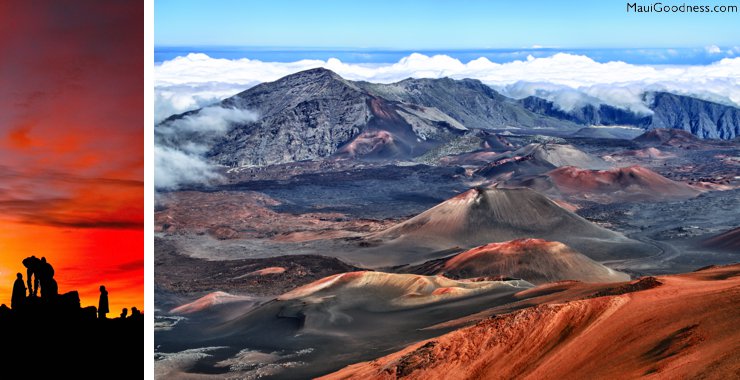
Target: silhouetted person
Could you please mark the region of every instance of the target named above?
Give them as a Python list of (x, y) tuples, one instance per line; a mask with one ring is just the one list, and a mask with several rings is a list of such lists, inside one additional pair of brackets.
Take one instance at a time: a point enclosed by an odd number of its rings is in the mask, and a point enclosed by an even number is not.
[(54, 270), (52, 266), (47, 262), (45, 257), (42, 257), (40, 261), (36, 275), (40, 282), (41, 297), (47, 299), (57, 295), (56, 283), (53, 279), (54, 274)]
[(24, 283), (23, 278), (21, 273), (17, 273), (17, 278), (14, 283), (11, 300), (11, 308), (15, 310), (22, 308), (25, 302), (26, 296), (26, 287)]
[(120, 319), (124, 319), (126, 318), (128, 313), (128, 309), (127, 308), (123, 308), (121, 313), (120, 315)]
[(39, 285), (39, 281), (40, 281), (38, 272), (42, 261), (33, 255), (26, 258), (22, 261), (23, 265), (27, 268), (27, 279), (26, 277), (28, 288), (29, 296), (36, 296), (38, 292)]
[(98, 310), (98, 319), (106, 319), (106, 315), (109, 311), (108, 293), (104, 286), (101, 284), (100, 289), (101, 294), (100, 294)]
[(131, 315), (130, 317), (131, 319), (135, 319), (141, 317), (142, 315), (140, 311), (135, 307), (132, 307), (131, 311)]

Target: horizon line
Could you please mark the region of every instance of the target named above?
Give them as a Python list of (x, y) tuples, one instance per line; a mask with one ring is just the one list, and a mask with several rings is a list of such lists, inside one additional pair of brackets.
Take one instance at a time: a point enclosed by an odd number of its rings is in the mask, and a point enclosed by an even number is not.
[(722, 48), (734, 48), (740, 45), (719, 45), (711, 43), (701, 46), (667, 46), (659, 47), (655, 46), (649, 47), (576, 47), (536, 45), (520, 47), (448, 47), (431, 48), (429, 47), (421, 48), (376, 47), (321, 46), (300, 46), (278, 45), (253, 45), (213, 44), (199, 44), (155, 44), (153, 49), (164, 48), (213, 48), (236, 49), (277, 50), (316, 51), (386, 51), (398, 52), (419, 51), (509, 51), (532, 50), (642, 50), (703, 50), (710, 46), (716, 46)]

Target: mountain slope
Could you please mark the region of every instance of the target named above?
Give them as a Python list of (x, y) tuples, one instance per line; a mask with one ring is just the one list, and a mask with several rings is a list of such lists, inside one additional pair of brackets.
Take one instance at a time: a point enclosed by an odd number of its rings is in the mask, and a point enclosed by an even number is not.
[(604, 170), (589, 170), (569, 166), (558, 168), (546, 174), (560, 193), (565, 195), (599, 202), (632, 201), (641, 201), (689, 198), (699, 195), (699, 191), (684, 183), (673, 181), (660, 175), (649, 169), (639, 166), (634, 166)]
[(372, 361), (349, 366), (321, 379), (449, 379), (452, 373), (456, 379), (511, 379), (610, 378), (736, 378), (740, 371), (740, 331), (736, 327), (740, 321), (738, 306), (740, 299), (740, 266), (735, 265), (679, 275), (662, 276), (652, 280), (653, 285), (642, 288), (635, 286), (651, 278), (625, 285), (623, 291), (607, 292), (601, 296), (579, 300), (560, 302), (556, 293), (549, 300), (512, 313), (495, 315), (476, 324), (410, 346), (400, 351)]
[[(198, 344), (213, 345), (216, 337), (219, 345), (235, 347), (229, 356), (235, 364), (247, 364), (238, 369), (248, 371), (256, 367), (254, 361), (241, 361), (243, 352), (253, 354), (261, 352), (285, 355), (293, 364), (264, 368), (273, 372), (229, 373), (242, 378), (273, 376), (286, 379), (313, 378), (358, 361), (371, 359), (381, 352), (391, 352), (401, 346), (433, 336), (435, 332), (423, 328), (478, 312), (486, 308), (511, 301), (513, 294), (532, 288), (532, 284), (520, 280), (504, 281), (457, 281), (438, 276), (427, 276), (361, 271), (340, 274), (324, 278), (291, 291), (233, 318), (228, 319), (210, 328), (193, 331), (193, 340), (202, 339)], [(288, 355), (302, 351), (304, 356)], [(296, 358), (304, 363), (295, 365)], [(200, 368), (187, 368), (196, 371)]]
[(570, 122), (535, 113), (523, 108), (515, 101), (500, 94), (478, 80), (470, 79), (454, 80), (449, 78), (433, 79), (416, 79), (410, 78), (400, 82), (389, 84), (377, 84), (365, 82), (355, 83), (374, 95), (390, 100), (436, 108), (458, 121), (469, 128), (492, 129), (512, 127), (521, 127), (530, 128), (536, 125), (545, 128), (564, 129), (577, 127)]
[(550, 144), (541, 143), (537, 144), (530, 144), (517, 150), (512, 153), (513, 156), (523, 156), (530, 155), (539, 160), (550, 163), (556, 167), (569, 166), (575, 166), (588, 169), (605, 169), (611, 167), (612, 165), (600, 158), (586, 153), (569, 144)]
[(475, 188), (448, 200), (408, 220), (385, 230), (369, 235), (368, 240), (380, 246), (375, 249), (387, 259), (393, 251), (403, 265), (440, 257), (430, 257), (431, 253), (459, 247), (467, 248), (485, 244), (523, 238), (536, 238), (563, 242), (594, 260), (603, 260), (643, 256), (648, 252), (649, 248), (618, 233), (600, 227), (563, 208), (536, 192), (526, 188), (506, 189), (483, 189)]
[(700, 138), (706, 138), (730, 140), (740, 135), (740, 108), (712, 102), (691, 97), (664, 92), (648, 92), (643, 95), (643, 103), (653, 113), (649, 115), (642, 114), (604, 104), (596, 105), (587, 105), (567, 111), (562, 110), (549, 100), (531, 96), (518, 101), (523, 107), (533, 112), (584, 125), (622, 126), (627, 125), (650, 129), (666, 128), (686, 131)]
[[(327, 306), (337, 308), (340, 303), (342, 308), (351, 309), (361, 305), (364, 310), (381, 312), (432, 304), (448, 299), (462, 298), (491, 291), (515, 291), (531, 287), (526, 281), (482, 281), (472, 282), (452, 280), (441, 276), (423, 276), (412, 274), (400, 274), (363, 271), (334, 275), (300, 287), (278, 297), (278, 301), (288, 301), (299, 300), (312, 302), (316, 305), (326, 299)], [(314, 321), (320, 325), (325, 321)]]
[(634, 138), (633, 141), (645, 146), (660, 146), (660, 145), (676, 147), (687, 146), (691, 146), (702, 143), (697, 137), (686, 131), (673, 129), (660, 128), (648, 131)]
[(213, 106), (229, 110), (247, 111), (258, 115), (256, 120), (237, 122), (227, 120), (227, 127), (219, 134), (199, 135), (193, 132), (198, 126), (190, 126), (178, 140), (171, 137), (178, 134), (177, 125), (187, 118), (193, 119), (208, 114), (201, 112), (207, 108), (172, 116), (161, 123), (154, 131), (159, 143), (191, 148), (193, 144), (206, 146), (204, 154), (211, 162), (230, 167), (273, 164), (316, 159), (334, 156), (370, 159), (407, 159), (415, 157), (468, 133), (470, 128), (526, 128), (534, 126), (556, 130), (579, 128), (575, 124), (534, 113), (523, 108), (517, 103), (475, 80), (429, 79), (409, 79), (393, 84), (374, 84), (348, 81), (327, 69), (317, 68), (286, 76), (274, 82), (263, 83), (224, 100)]
[(437, 273), (454, 278), (466, 278), (492, 276), (501, 276), (511, 278), (520, 278), (532, 283), (537, 284), (567, 280), (576, 280), (586, 282), (613, 282), (626, 281), (630, 279), (629, 275), (612, 270), (592, 260), (562, 243), (537, 239), (521, 239), (500, 243), (492, 243), (468, 250), (442, 262)]
[(504, 153), (490, 158), (490, 162), (476, 171), (476, 174), (492, 179), (500, 180), (521, 179), (546, 173), (556, 168), (564, 166), (573, 166), (594, 169), (604, 169), (611, 168), (611, 164), (598, 157), (586, 153), (569, 144), (532, 143), (518, 149)]
[(623, 109), (604, 104), (596, 105), (588, 105), (568, 111), (565, 111), (559, 108), (552, 102), (548, 100), (534, 96), (530, 96), (519, 100), (523, 107), (534, 112), (585, 125), (628, 125), (646, 127), (650, 125), (651, 119), (650, 115), (642, 115)]
[(683, 130), (701, 138), (721, 139), (730, 140), (740, 135), (740, 109), (720, 104), (685, 96), (662, 92), (645, 93), (645, 101), (654, 114), (649, 128), (667, 128)]
[(709, 247), (717, 249), (721, 249), (729, 251), (740, 252), (740, 226), (717, 235), (703, 241), (703, 245)]

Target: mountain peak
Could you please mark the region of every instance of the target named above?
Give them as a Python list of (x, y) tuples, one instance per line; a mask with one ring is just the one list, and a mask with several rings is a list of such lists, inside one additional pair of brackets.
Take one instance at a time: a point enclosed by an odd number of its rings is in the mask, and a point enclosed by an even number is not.
[[(626, 249), (637, 257), (645, 254), (646, 246), (628, 239), (621, 234), (604, 229), (559, 206), (544, 196), (528, 188), (475, 188), (447, 200), (410, 219), (372, 235), (372, 239), (378, 239), (398, 247), (404, 246), (423, 247), (429, 251), (440, 251), (453, 247), (471, 247), (496, 242), (525, 238), (536, 238), (561, 242), (570, 246), (595, 259), (605, 260)], [(415, 253), (410, 251), (409, 258), (413, 262)], [(579, 236), (574, 236), (573, 231), (579, 231)]]
[(321, 67), (314, 68), (302, 71), (292, 74), (286, 76), (273, 82), (279, 86), (293, 86), (296, 88), (303, 88), (307, 86), (311, 87), (322, 86), (329, 84), (331, 89), (336, 85), (341, 86), (334, 89), (337, 89), (343, 87), (359, 92), (364, 92), (353, 82), (345, 79), (334, 71)]
[(331, 70), (321, 67), (314, 68), (302, 71), (292, 74), (285, 76), (279, 80), (286, 80), (298, 78), (309, 78), (314, 80), (323, 79), (332, 79), (344, 81), (346, 80), (340, 76), (340, 75)]

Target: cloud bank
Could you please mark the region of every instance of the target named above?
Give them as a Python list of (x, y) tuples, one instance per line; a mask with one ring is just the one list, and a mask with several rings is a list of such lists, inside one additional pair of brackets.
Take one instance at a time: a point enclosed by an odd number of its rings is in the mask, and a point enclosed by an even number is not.
[(303, 60), (292, 62), (268, 62), (246, 59), (216, 59), (200, 53), (193, 53), (164, 62), (155, 67), (156, 106), (155, 117), (160, 121), (170, 114), (201, 107), (235, 94), (259, 83), (271, 81), (296, 72), (317, 67), (330, 69), (347, 79), (386, 83), (392, 83), (409, 77), (422, 78), (450, 77), (455, 79), (470, 78), (478, 79), (509, 96), (520, 98), (531, 95), (538, 95), (553, 101), (562, 109), (569, 110), (579, 105), (604, 103), (641, 112), (648, 112), (642, 103), (640, 95), (645, 91), (658, 90), (693, 96), (712, 101), (740, 106), (740, 58), (726, 58), (708, 65), (682, 65), (678, 66), (638, 65), (617, 61), (599, 63), (586, 56), (562, 53), (543, 58), (530, 57), (526, 60), (519, 60), (506, 63), (495, 63), (485, 58), (478, 58), (465, 63), (445, 55), (428, 56), (414, 53), (391, 64), (370, 64), (346, 63), (334, 58), (326, 60)]
[(210, 106), (193, 115), (189, 115), (179, 119), (162, 123), (155, 128), (155, 188), (161, 190), (169, 190), (176, 189), (183, 185), (209, 183), (220, 178), (214, 167), (202, 156), (209, 150), (216, 139), (226, 134), (233, 125), (253, 122), (258, 119), (258, 115), (250, 111), (214, 106)]

